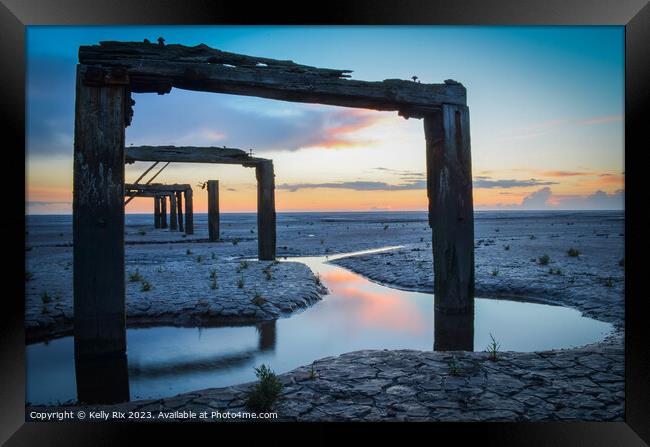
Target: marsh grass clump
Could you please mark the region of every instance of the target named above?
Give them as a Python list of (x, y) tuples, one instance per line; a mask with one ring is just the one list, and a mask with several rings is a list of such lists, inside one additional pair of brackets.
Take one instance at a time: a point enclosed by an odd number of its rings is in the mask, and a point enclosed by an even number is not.
[(151, 290), (152, 289), (152, 285), (148, 281), (143, 279), (141, 282), (141, 291), (143, 292), (147, 292)]
[(192, 255), (193, 252), (188, 248), (186, 251), (186, 255)]
[(309, 374), (309, 378), (313, 380), (317, 378), (318, 378), (318, 374), (315, 370), (314, 366), (312, 363)]
[(316, 273), (315, 278), (315, 282), (318, 286), (322, 286), (323, 285), (322, 282), (321, 277), (319, 273)]
[(234, 245), (238, 245), (239, 241), (239, 239), (233, 239), (232, 244)]
[(550, 257), (546, 254), (540, 256), (537, 261), (540, 265), (548, 265), (550, 261)]
[(142, 236), (146, 235), (146, 231), (142, 229), (140, 229), (139, 231), (138, 229), (138, 233), (141, 237)]
[(46, 304), (51, 302), (52, 300), (52, 295), (50, 295), (47, 291), (43, 291), (40, 296), (43, 304)]
[(509, 249), (510, 251), (510, 245), (505, 245), (504, 248), (504, 250), (508, 251)]
[(198, 255), (196, 259), (197, 263), (201, 263), (203, 261), (203, 257), (202, 255)]
[(256, 305), (259, 306), (261, 306), (267, 302), (267, 299), (262, 296), (258, 291), (255, 291), (254, 297), (252, 298), (251, 302)]
[(570, 248), (567, 252), (568, 256), (571, 257), (577, 257), (581, 254), (579, 250), (572, 248)]
[(488, 351), (488, 359), (492, 361), (497, 361), (498, 359), (498, 354), (500, 347), (500, 343), (496, 341), (496, 340), (490, 332), (490, 335), (491, 341), (486, 350), (487, 353)]
[(259, 412), (268, 411), (272, 409), (281, 392), (283, 387), (273, 371), (263, 363), (261, 366), (255, 369), (255, 373), (259, 381), (247, 392), (246, 406), (249, 410)]
[(562, 275), (562, 273), (561, 269), (557, 268), (556, 269), (552, 268), (549, 269), (549, 274)]
[(494, 269), (491, 274), (491, 275), (495, 277), (498, 276), (499, 272), (499, 270), (498, 269)]
[(263, 273), (265, 274), (266, 280), (269, 280), (269, 282), (272, 278), (271, 268), (271, 264), (268, 265), (268, 266), (263, 269)]
[(612, 287), (614, 286), (614, 282), (612, 277), (609, 277), (605, 279), (604, 283), (603, 283), (605, 287)]
[(385, 224), (383, 227), (384, 230), (387, 230), (389, 228), (388, 224)]
[(129, 273), (129, 282), (139, 282), (143, 280), (143, 276), (140, 274), (138, 269), (136, 269), (135, 272), (133, 272)]
[(237, 282), (237, 286), (239, 289), (243, 289), (244, 285), (244, 280), (242, 276), (241, 278), (239, 278)]
[(536, 236), (532, 235), (529, 236), (530, 240), (535, 240), (536, 238)]
[(455, 356), (452, 356), (448, 363), (449, 370), (449, 374), (453, 376), (460, 376), (461, 372), (459, 365)]

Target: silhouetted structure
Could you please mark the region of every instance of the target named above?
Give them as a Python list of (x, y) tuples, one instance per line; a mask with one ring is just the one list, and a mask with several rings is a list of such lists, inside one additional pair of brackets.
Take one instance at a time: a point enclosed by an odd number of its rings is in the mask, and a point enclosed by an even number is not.
[(466, 89), (458, 82), (448, 80), (441, 84), (428, 84), (397, 79), (369, 82), (349, 79), (349, 70), (324, 69), (277, 60), (223, 52), (204, 45), (192, 47), (141, 42), (102, 42), (98, 45), (80, 47), (77, 80), (73, 216), (74, 220), (74, 266), (75, 348), (77, 353), (90, 354), (126, 351), (124, 275), (124, 161), (147, 160), (200, 162), (201, 158), (255, 167), (258, 181), (258, 201), (259, 259), (273, 259), (275, 254), (275, 216), (273, 166), (270, 160), (256, 159), (239, 150), (222, 148), (124, 148), (124, 134), (133, 114), (130, 92), (166, 94), (173, 88), (253, 96), (290, 101), (393, 111), (406, 118), (424, 118), (427, 162), (427, 191), (433, 243), (435, 308), (443, 314), (473, 314), (474, 274), (473, 214), (469, 113), (466, 103)]

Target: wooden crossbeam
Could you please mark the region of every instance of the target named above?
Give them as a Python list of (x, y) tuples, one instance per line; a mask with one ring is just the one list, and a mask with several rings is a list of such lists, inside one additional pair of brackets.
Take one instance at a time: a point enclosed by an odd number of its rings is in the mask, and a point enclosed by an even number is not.
[(124, 185), (125, 191), (131, 191), (154, 192), (167, 193), (179, 191), (184, 191), (192, 188), (189, 184), (163, 184), (159, 183), (153, 184), (129, 184), (127, 183)]
[(267, 160), (262, 158), (251, 157), (246, 151), (240, 149), (220, 147), (171, 146), (130, 146), (125, 148), (125, 159), (126, 163), (132, 163), (136, 161), (158, 161), (177, 162), (200, 163), (231, 164), (237, 164), (249, 167), (253, 167)]
[[(419, 118), (444, 104), (466, 105), (466, 88), (456, 81), (448, 80), (441, 84), (426, 84), (408, 80), (394, 79), (372, 82), (348, 79), (350, 71), (319, 68), (296, 64), (291, 61), (282, 61), (223, 52), (203, 44), (194, 47), (137, 42), (109, 42), (79, 47), (79, 60), (87, 72), (88, 82), (103, 82), (110, 77), (115, 82), (124, 82), (127, 77), (131, 91), (141, 93), (147, 92), (168, 93), (172, 88), (260, 97), (304, 103), (312, 103), (390, 111), (399, 111), (402, 116)], [(112, 68), (118, 68), (119, 72), (107, 77)]]

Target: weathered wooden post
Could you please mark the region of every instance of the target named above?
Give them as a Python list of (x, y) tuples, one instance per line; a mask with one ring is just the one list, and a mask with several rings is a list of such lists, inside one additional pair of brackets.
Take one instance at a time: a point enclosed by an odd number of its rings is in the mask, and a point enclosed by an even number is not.
[(474, 236), (469, 114), (467, 106), (443, 104), (437, 112), (433, 112), (424, 117), (424, 125), (427, 152), (427, 193), (429, 200), (429, 224), (432, 229), (432, 244), (433, 254), (435, 309), (446, 314), (468, 314), (474, 312)]
[(154, 206), (154, 228), (158, 229), (159, 228), (161, 227), (161, 216), (160, 201), (158, 196), (154, 194), (153, 198)]
[(177, 214), (178, 230), (182, 232), (184, 231), (183, 214), (183, 198), (181, 190), (176, 192)]
[(166, 229), (167, 227), (167, 217), (166, 200), (166, 196), (162, 193), (159, 198), (160, 198), (160, 203), (161, 221), (161, 225), (160, 225), (162, 229)]
[(220, 225), (219, 202), (219, 180), (207, 180), (208, 206), (208, 219), (209, 241), (218, 241), (220, 237)]
[(194, 234), (193, 227), (193, 192), (191, 188), (189, 188), (184, 191), (185, 199), (185, 233), (189, 235)]
[(257, 220), (258, 226), (258, 258), (261, 260), (274, 260), (276, 248), (276, 217), (274, 195), (274, 173), (273, 164), (271, 160), (266, 160), (256, 165), (256, 175), (258, 186)]
[(118, 70), (89, 68), (79, 64), (77, 71), (75, 111), (73, 189), (73, 271), (74, 343), (76, 356), (92, 356), (126, 353), (124, 241), (124, 145), (130, 95), (127, 89), (128, 76)]
[(170, 231), (178, 231), (177, 212), (176, 195), (172, 192), (169, 196), (170, 204)]

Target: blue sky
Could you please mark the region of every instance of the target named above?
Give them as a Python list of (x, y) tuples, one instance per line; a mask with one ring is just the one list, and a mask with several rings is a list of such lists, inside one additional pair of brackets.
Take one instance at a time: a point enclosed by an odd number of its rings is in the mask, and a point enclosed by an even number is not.
[[(163, 36), (167, 42), (194, 45), (201, 43), (227, 51), (283, 59), (321, 67), (351, 69), (354, 79), (377, 80), (418, 76), (423, 83), (439, 83), (452, 78), (468, 87), (476, 209), (583, 209), (622, 208), (623, 193), (624, 27), (465, 27), (437, 26), (359, 27), (27, 27), (27, 180), (29, 213), (69, 212), (72, 180), (71, 164), (74, 115), (74, 76), (78, 47), (104, 40), (142, 41)], [(426, 209), (426, 194), (422, 188), (424, 161), (422, 121), (400, 119), (396, 114), (292, 103), (255, 98), (174, 90), (168, 95), (137, 94), (133, 123), (127, 130), (127, 144), (224, 145), (248, 149), (275, 160), (278, 210), (313, 210)], [(164, 182), (194, 183), (217, 176), (225, 187), (224, 210), (240, 211), (255, 210), (254, 177), (251, 171), (234, 167), (172, 166), (159, 178)], [(138, 164), (127, 167), (127, 180), (136, 178), (146, 165)], [(151, 204), (135, 201), (130, 211), (146, 210)], [(204, 202), (198, 197), (199, 210)]]

